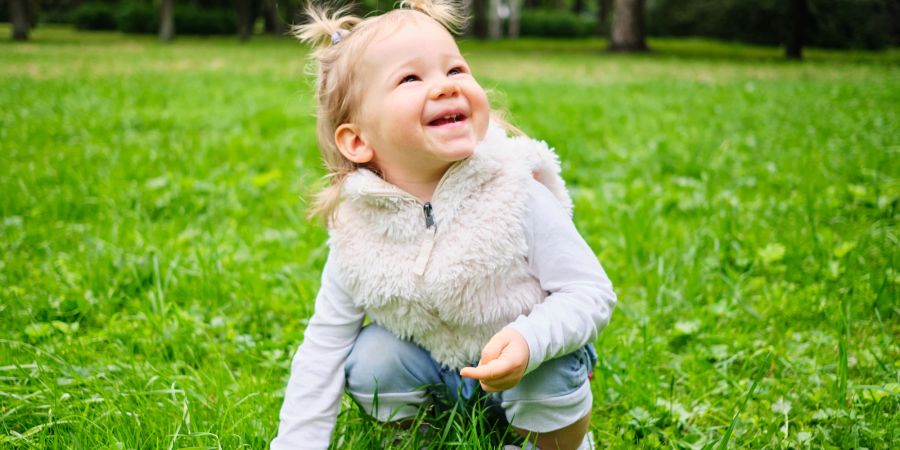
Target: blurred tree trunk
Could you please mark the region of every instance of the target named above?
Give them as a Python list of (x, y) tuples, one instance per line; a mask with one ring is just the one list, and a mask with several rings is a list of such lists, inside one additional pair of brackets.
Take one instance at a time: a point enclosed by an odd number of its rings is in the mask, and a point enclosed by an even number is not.
[(573, 6), (572, 8), (572, 12), (576, 14), (580, 14), (584, 12), (585, 6), (585, 1), (583, 0), (574, 0)]
[(597, 35), (601, 36), (605, 36), (606, 32), (606, 18), (609, 17), (609, 4), (610, 0), (597, 0)]
[(605, 22), (607, 19), (610, 8), (610, 0), (598, 0), (597, 5), (597, 24), (596, 33), (599, 35), (603, 35), (605, 28)]
[(488, 37), (491, 39), (498, 39), (502, 37), (502, 24), (501, 19), (499, 16), (500, 0), (488, 0)]
[(647, 47), (645, 41), (644, 18), (644, 0), (613, 0), (613, 17), (611, 31), (610, 50), (622, 52), (635, 52), (646, 51)]
[(471, 0), (471, 12), (470, 16), (473, 18), (471, 24), (471, 34), (478, 39), (484, 39), (488, 37), (487, 14), (487, 8), (489, 0)]
[(288, 2), (287, 7), (287, 22), (292, 25), (300, 23), (303, 19), (300, 18), (303, 17), (303, 5), (299, 3), (295, 2)]
[(175, 31), (173, 7), (173, 0), (162, 0), (160, 10), (160, 19), (159, 38), (161, 42), (169, 42), (175, 39)]
[(9, 6), (9, 16), (12, 23), (11, 36), (12, 39), (21, 41), (28, 40), (28, 36), (30, 28), (30, 24), (27, 15), (27, 9), (26, 0), (8, 0)]
[(787, 5), (788, 11), (787, 17), (788, 25), (785, 47), (785, 54), (787, 59), (801, 60), (807, 20), (809, 11), (806, 0), (789, 0)]
[(252, 33), (253, 19), (253, 0), (234, 0), (235, 11), (237, 18), (237, 30), (238, 36), (241, 41), (247, 41), (250, 37)]
[(264, 0), (262, 5), (263, 9), (263, 14), (265, 26), (265, 32), (274, 35), (280, 35), (284, 33), (285, 28), (282, 20), (279, 14), (277, 0)]
[(510, 12), (508, 26), (508, 34), (510, 38), (517, 39), (520, 35), (520, 22), (522, 6), (522, 0), (509, 0), (509, 4)]

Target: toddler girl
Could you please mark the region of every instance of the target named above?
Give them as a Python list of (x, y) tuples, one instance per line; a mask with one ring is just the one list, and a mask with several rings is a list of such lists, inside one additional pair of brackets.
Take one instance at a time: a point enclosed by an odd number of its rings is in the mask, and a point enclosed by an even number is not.
[[(570, 220), (571, 202), (562, 181), (556, 156), (545, 144), (517, 134), (513, 128), (492, 117), (486, 94), (476, 81), (449, 32), (463, 23), (450, 0), (409, 0), (392, 12), (364, 19), (310, 9), (311, 23), (294, 28), (300, 39), (319, 45), (313, 54), (319, 64), (317, 91), (319, 146), (331, 176), (331, 185), (319, 195), (316, 211), (328, 220), (330, 249), (314, 311), (294, 360), (273, 448), (327, 448), (345, 389), (364, 411), (381, 421), (405, 421), (442, 391), (458, 403), (483, 398), (501, 408), (512, 427), (542, 449), (592, 448), (587, 434), (592, 400), (589, 378), (597, 357), (592, 342), (608, 321), (616, 301), (609, 279)], [(373, 323), (363, 327), (366, 315)]]

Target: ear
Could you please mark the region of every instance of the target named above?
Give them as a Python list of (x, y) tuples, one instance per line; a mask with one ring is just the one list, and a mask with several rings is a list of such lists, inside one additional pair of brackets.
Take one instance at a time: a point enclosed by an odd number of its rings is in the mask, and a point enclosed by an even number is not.
[(354, 124), (342, 124), (335, 130), (335, 140), (338, 148), (342, 155), (352, 162), (360, 164), (368, 163), (373, 159), (374, 155), (373, 149), (363, 140), (358, 127)]

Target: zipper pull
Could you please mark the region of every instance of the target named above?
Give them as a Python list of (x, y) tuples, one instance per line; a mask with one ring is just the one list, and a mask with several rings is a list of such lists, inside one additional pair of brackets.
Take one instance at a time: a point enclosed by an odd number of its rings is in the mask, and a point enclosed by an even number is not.
[(425, 217), (425, 222), (426, 228), (431, 228), (434, 224), (434, 219), (432, 211), (432, 206), (430, 202), (426, 202), (423, 206)]
[(424, 273), (427, 265), (434, 245), (434, 239), (436, 232), (436, 230), (431, 202), (426, 202), (423, 206), (425, 217), (426, 233), (415, 262), (414, 263), (413, 272), (417, 275), (421, 277)]

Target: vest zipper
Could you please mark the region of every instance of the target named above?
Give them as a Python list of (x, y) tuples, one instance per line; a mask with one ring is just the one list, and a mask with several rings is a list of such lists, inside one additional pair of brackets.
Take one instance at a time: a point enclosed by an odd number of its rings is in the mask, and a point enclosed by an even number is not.
[(436, 229), (431, 202), (425, 202), (423, 208), (426, 228), (425, 237), (420, 248), (419, 253), (414, 264), (413, 272), (419, 276), (424, 275), (434, 244), (434, 238), (436, 233)]
[(425, 223), (426, 229), (431, 228), (434, 224), (434, 219), (432, 210), (432, 206), (430, 202), (426, 202), (423, 206), (424, 213), (425, 217)]
[[(436, 232), (436, 226), (433, 212), (433, 208), (430, 202), (422, 203), (419, 199), (401, 190), (400, 192), (378, 191), (371, 191), (367, 194), (382, 197), (399, 197), (411, 199), (417, 203), (422, 205), (425, 218), (425, 236), (414, 264), (413, 271), (416, 275), (423, 276), (433, 249)], [(445, 173), (439, 181), (435, 188), (434, 195), (438, 192), (450, 174), (460, 166), (460, 161), (453, 164)]]

